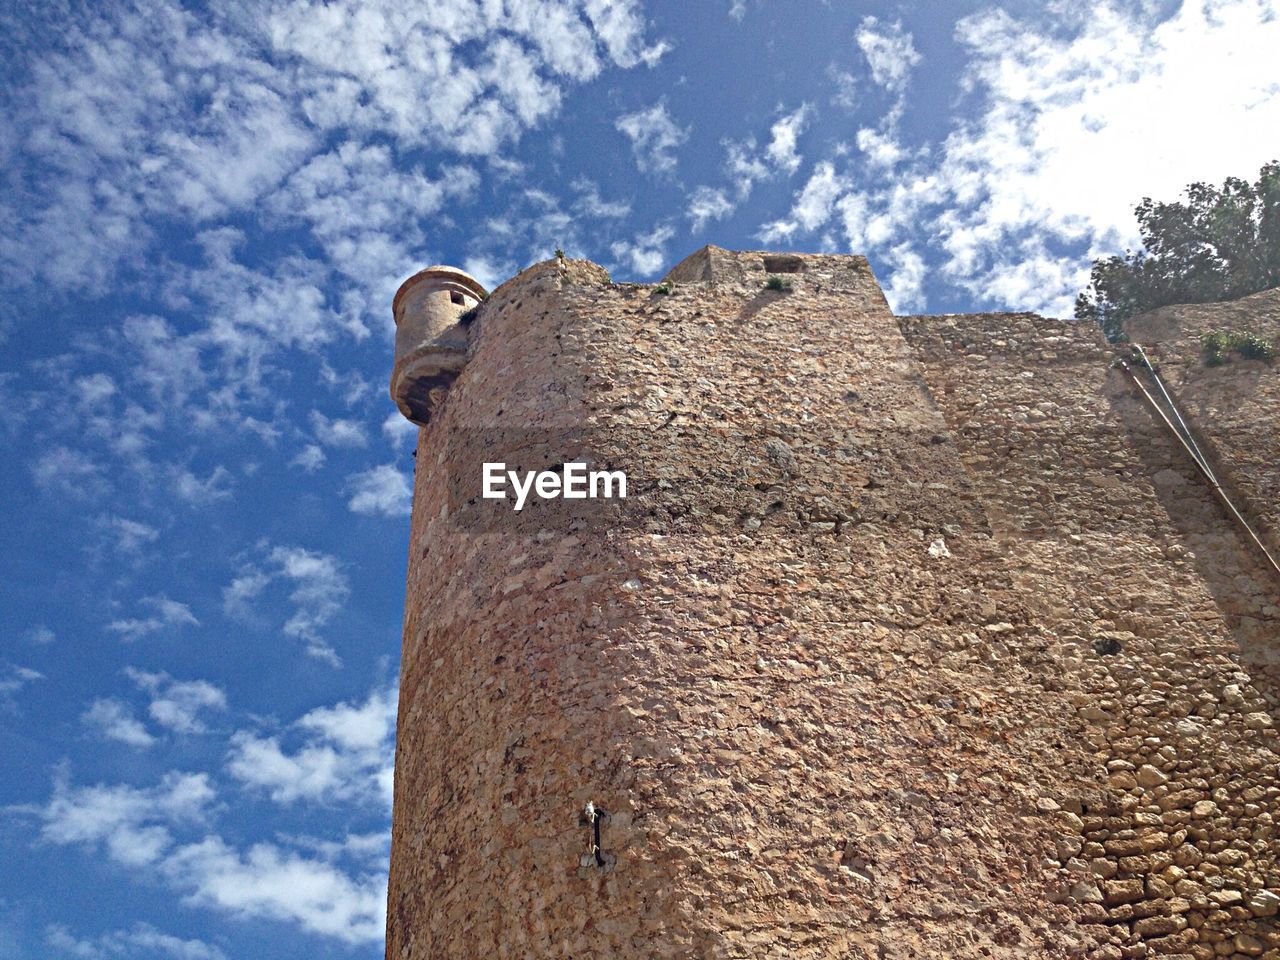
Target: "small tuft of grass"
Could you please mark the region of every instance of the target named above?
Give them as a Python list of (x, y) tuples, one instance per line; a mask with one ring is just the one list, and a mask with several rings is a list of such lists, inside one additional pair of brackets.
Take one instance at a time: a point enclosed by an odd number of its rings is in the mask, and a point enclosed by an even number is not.
[(778, 275), (772, 275), (767, 278), (765, 285), (765, 289), (776, 291), (788, 291), (792, 289), (792, 282)]
[(672, 284), (665, 282), (656, 286), (653, 291), (654, 295), (665, 296), (672, 294)]
[(558, 247), (554, 251), (554, 257), (559, 260), (564, 260), (566, 257), (564, 250)]

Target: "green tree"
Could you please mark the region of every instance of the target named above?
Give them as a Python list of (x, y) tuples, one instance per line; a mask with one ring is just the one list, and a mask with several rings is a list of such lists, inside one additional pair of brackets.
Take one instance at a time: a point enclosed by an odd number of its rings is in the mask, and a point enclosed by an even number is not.
[(1233, 299), (1280, 285), (1280, 162), (1274, 161), (1264, 166), (1255, 184), (1231, 176), (1219, 187), (1196, 182), (1185, 189), (1185, 200), (1161, 204), (1146, 198), (1135, 208), (1143, 249), (1094, 261), (1089, 286), (1076, 298), (1075, 317), (1098, 322), (1110, 340), (1123, 339), (1123, 322), (1130, 317), (1161, 306), (1178, 303), (1200, 303)]

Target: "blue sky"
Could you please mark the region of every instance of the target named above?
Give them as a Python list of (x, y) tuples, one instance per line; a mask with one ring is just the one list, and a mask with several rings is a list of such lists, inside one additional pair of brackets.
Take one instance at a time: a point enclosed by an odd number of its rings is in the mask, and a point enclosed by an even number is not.
[(381, 955), (395, 703), (414, 434), (385, 397), (392, 338), (389, 299), (401, 279), (430, 262), (460, 264), (491, 285), (560, 248), (606, 265), (617, 279), (652, 280), (699, 245), (866, 253), (900, 313), (1004, 308), (1066, 314), (1094, 256), (1134, 243), (1132, 207), (1144, 194), (1171, 200), (1188, 181), (1250, 176), (1280, 153), (1280, 5), (1274, 0), (887, 3), (579, 0), (216, 4), (218, 12), (160, 0), (139, 5), (10, 3), (0, 15), (1, 36), (0, 428), (5, 549), (0, 552), (0, 958), (343, 958)]

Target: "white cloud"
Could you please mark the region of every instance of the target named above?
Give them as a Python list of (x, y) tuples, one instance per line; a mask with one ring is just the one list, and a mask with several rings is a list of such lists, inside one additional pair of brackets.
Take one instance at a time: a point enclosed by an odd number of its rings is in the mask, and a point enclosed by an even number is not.
[[(303, 4), (285, 5), (268, 22), (276, 53), (297, 56), (302, 64), (296, 83), (308, 116), (322, 126), (389, 133), (405, 146), (431, 146), (473, 155), (490, 153), (557, 109), (561, 95), (557, 78), (579, 81), (594, 77), (602, 64), (601, 52), (619, 67), (654, 62), (666, 46), (643, 44), (644, 23), (630, 2), (587, 0), (585, 23), (571, 4), (482, 8), (460, 3), (439, 3), (426, 10), (383, 1), (318, 8)], [(383, 39), (392, 35), (399, 41), (391, 47)]]
[(391, 797), (393, 747), (397, 700), (397, 689), (393, 687), (372, 693), (364, 703), (318, 708), (303, 716), (294, 726), (306, 738), (301, 746), (291, 751), (282, 745), (280, 736), (261, 736), (249, 731), (238, 731), (232, 738), (227, 767), (229, 773), (245, 785), (266, 792), (276, 803), (289, 804), (302, 800), (323, 801), (375, 798), (389, 808)]
[(3, 671), (0, 675), (0, 705), (7, 709), (17, 711), (15, 696), (29, 684), (34, 681), (45, 679), (44, 675), (33, 669), (18, 665), (6, 664)]
[(759, 237), (766, 242), (774, 242), (787, 239), (798, 230), (812, 232), (826, 223), (831, 218), (835, 204), (843, 192), (849, 189), (850, 184), (847, 179), (837, 174), (833, 163), (824, 160), (816, 165), (807, 183), (797, 195), (789, 217), (766, 225), (760, 230)]
[(384, 420), (381, 429), (384, 436), (394, 447), (401, 448), (407, 446), (411, 448), (416, 446), (420, 428), (397, 412), (391, 412)]
[(344, 447), (365, 447), (368, 441), (362, 424), (358, 420), (336, 418), (332, 419), (326, 417), (318, 411), (312, 411), (310, 417), (312, 428), (317, 440), (325, 446)]
[(920, 54), (916, 51), (911, 34), (903, 31), (901, 23), (882, 24), (873, 16), (865, 16), (861, 22), (855, 36), (856, 42), (870, 66), (873, 81), (892, 93), (900, 94), (905, 90), (912, 70), (921, 60)]
[[(246, 237), (240, 230), (226, 227), (201, 231), (196, 237), (205, 259), (201, 268), (174, 273), (166, 289), (174, 307), (189, 307), (195, 299), (206, 313), (207, 328), (199, 334), (199, 345), (218, 352), (222, 365), (235, 367), (236, 379), (244, 382), (244, 389), (256, 389), (263, 372), (258, 367), (269, 350), (294, 348), (313, 351), (332, 341), (337, 331), (344, 328), (344, 321), (330, 308), (324, 288), (328, 279), (325, 264), (296, 255), (273, 261), (267, 270), (248, 265), (242, 256)], [(368, 334), (361, 321), (345, 320), (345, 331), (359, 339)]]
[(660, 224), (648, 233), (638, 235), (631, 241), (619, 241), (611, 244), (611, 252), (615, 258), (639, 276), (652, 276), (664, 268), (667, 262), (665, 247), (675, 234), (675, 228), (668, 224)]
[(123, 553), (134, 554), (139, 552), (143, 546), (155, 542), (159, 536), (159, 530), (148, 524), (118, 516), (100, 517), (100, 523), (115, 536), (117, 550)]
[(173, 845), (173, 828), (204, 822), (215, 795), (206, 774), (167, 773), (156, 787), (138, 788), (125, 785), (73, 787), (64, 771), (55, 781), (53, 795), (41, 814), (43, 821), (41, 835), (45, 840), (59, 844), (79, 844), (104, 848), (113, 860), (129, 866), (155, 865)]
[(307, 444), (290, 462), (290, 466), (296, 466), (309, 473), (314, 471), (324, 464), (326, 457), (320, 446), (316, 444)]
[(53, 925), (46, 933), (46, 943), (53, 949), (78, 960), (111, 960), (118, 957), (127, 960), (140, 957), (163, 958), (170, 960), (227, 960), (226, 954), (219, 948), (197, 939), (185, 939), (165, 933), (146, 923), (138, 923), (129, 929), (106, 932), (93, 939), (76, 938), (65, 926)]
[(477, 279), (487, 290), (493, 290), (506, 279), (514, 274), (517, 268), (515, 262), (480, 254), (468, 255), (463, 262), (463, 269)]
[[(141, 11), (120, 9), (79, 18), (62, 33), (62, 43), (35, 66), (30, 83), (14, 91), (24, 148), (8, 159), (26, 160), (34, 182), (3, 211), (11, 227), (0, 244), (0, 260), (64, 286), (103, 286), (121, 260), (139, 262), (153, 239), (148, 220), (177, 218), (197, 223), (252, 209), (299, 171), (301, 191), (309, 162), (339, 136), (340, 163), (358, 174), (384, 147), (368, 141), (389, 139), (397, 150), (432, 149), (487, 156), (557, 111), (565, 85), (593, 79), (608, 64), (624, 68), (657, 62), (669, 45), (646, 41), (644, 18), (633, 0), (594, 0), (501, 6), (446, 1), (426, 7), (376, 0), (330, 6), (287, 0), (253, 16), (238, 10), (216, 18), (162, 0)], [(427, 202), (404, 192), (409, 177), (388, 178), (383, 196)], [(331, 224), (325, 203), (314, 207)]]
[(267, 207), (286, 222), (307, 224), (334, 268), (353, 283), (365, 314), (385, 309), (405, 270), (428, 240), (425, 229), (436, 215), (448, 216), (448, 208), (469, 196), (479, 184), (479, 176), (469, 166), (445, 163), (433, 180), (419, 166), (406, 164), (386, 145), (365, 143), (352, 139), (310, 159), (267, 200)]
[(406, 516), (411, 512), (412, 488), (408, 479), (394, 464), (382, 464), (347, 478), (352, 495), (347, 505), (351, 511), (363, 515), (390, 517)]
[(859, 101), (858, 92), (858, 81), (850, 71), (840, 69), (835, 63), (828, 65), (827, 76), (835, 89), (830, 101), (835, 105), (851, 113), (857, 106)]
[(614, 126), (630, 140), (637, 166), (642, 172), (672, 173), (676, 166), (675, 150), (688, 139), (689, 129), (679, 127), (670, 115), (664, 102), (659, 102), (650, 107), (619, 117)]
[(331, 864), (298, 856), (269, 843), (255, 844), (243, 853), (232, 848), (220, 837), (212, 836), (174, 851), (159, 867), (172, 884), (186, 890), (192, 902), (211, 906), (240, 917), (263, 917), (296, 923), (310, 932), (354, 944), (380, 941), (385, 933), (386, 879), (380, 871), (353, 878)]
[(906, 243), (890, 249), (884, 259), (890, 270), (889, 282), (884, 287), (885, 297), (894, 313), (902, 315), (925, 306), (923, 285), (926, 274), (925, 260)]
[(614, 62), (621, 67), (630, 67), (641, 63), (652, 68), (662, 56), (672, 48), (666, 40), (646, 45), (644, 38), (644, 22), (636, 3), (631, 0), (585, 0), (584, 9), (601, 42)]
[(223, 465), (217, 465), (208, 476), (202, 479), (186, 467), (175, 467), (171, 469), (173, 491), (182, 500), (194, 506), (204, 506), (231, 496), (230, 473)]
[(117, 394), (118, 389), (111, 377), (103, 373), (95, 374), (76, 378), (74, 385), (78, 400), (88, 408), (97, 407), (111, 397)]
[(699, 231), (710, 221), (723, 219), (733, 213), (736, 205), (730, 200), (725, 191), (705, 186), (700, 186), (694, 190), (689, 199), (687, 214), (692, 223), (691, 229), (695, 232)]
[(155, 401), (180, 407), (196, 392), (206, 385), (209, 376), (202, 367), (199, 340), (192, 336), (180, 336), (168, 320), (157, 316), (130, 316), (121, 323), (119, 334), (122, 340), (122, 354), (131, 367), (133, 377), (146, 388)]
[(126, 641), (134, 641), (153, 634), (186, 626), (199, 626), (199, 622), (187, 605), (169, 598), (162, 594), (143, 598), (140, 603), (155, 610), (152, 615), (141, 618), (118, 619), (109, 623), (107, 629), (118, 634)]
[(289, 597), (296, 610), (282, 627), (284, 634), (307, 641), (309, 652), (317, 653), (328, 649), (319, 639), (318, 632), (339, 610), (349, 591), (346, 578), (341, 572), (335, 557), (299, 548), (276, 547), (269, 558), (278, 565), (279, 574), (295, 586)]
[(45, 452), (31, 466), (33, 477), (37, 485), (49, 493), (74, 499), (82, 499), (101, 495), (106, 489), (103, 468), (84, 453), (59, 445)]
[(54, 631), (45, 624), (37, 624), (27, 630), (24, 634), (24, 639), (31, 643), (38, 645), (46, 645), (56, 641), (56, 635)]
[(262, 563), (247, 562), (242, 564), (235, 578), (223, 591), (224, 609), (228, 615), (242, 619), (253, 619), (253, 609), (268, 586), (279, 581), (293, 587), (286, 598), (293, 611), (280, 628), (285, 635), (303, 641), (308, 654), (337, 667), (340, 663), (335, 652), (322, 638), (320, 631), (340, 610), (350, 590), (346, 576), (334, 556), (297, 547), (276, 546), (267, 551)]
[(865, 154), (868, 164), (873, 168), (891, 168), (904, 157), (904, 150), (892, 132), (876, 130), (871, 128), (860, 128), (856, 134), (855, 141), (859, 149)]
[(362, 704), (341, 703), (331, 707), (316, 708), (299, 719), (298, 726), (316, 734), (348, 751), (370, 754), (381, 753), (386, 760), (385, 750), (394, 734), (398, 689), (393, 685), (383, 691), (373, 691)]
[(834, 166), (831, 162), (825, 161), (816, 165), (810, 178), (798, 196), (792, 213), (801, 228), (807, 231), (812, 231), (825, 224), (831, 216), (834, 203), (840, 194), (849, 187), (849, 182), (835, 172)]
[(620, 219), (626, 217), (631, 211), (631, 205), (623, 201), (604, 201), (596, 183), (584, 177), (579, 177), (570, 184), (577, 195), (573, 203), (573, 210), (579, 215), (596, 219)]
[(279, 834), (280, 839), (298, 848), (318, 854), (328, 861), (344, 858), (367, 865), (382, 867), (389, 856), (390, 834), (380, 831), (361, 834), (350, 834), (337, 841), (305, 835), (295, 835)]
[(691, 195), (687, 212), (694, 232), (699, 231), (708, 221), (726, 218), (750, 195), (756, 183), (776, 176), (789, 176), (799, 169), (803, 162), (799, 149), (799, 139), (814, 114), (813, 108), (806, 103), (789, 113), (785, 113), (771, 124), (767, 146), (760, 151), (756, 138), (750, 137), (742, 142), (725, 141), (726, 157), (724, 168), (734, 187), (737, 199), (731, 199), (725, 190), (702, 185), (696, 188)]
[(343, 373), (331, 366), (327, 358), (320, 358), (320, 377), (322, 382), (340, 396), (345, 405), (352, 406), (372, 392), (374, 388), (359, 369), (350, 369)]
[(176, 681), (164, 673), (153, 673), (126, 667), (125, 673), (140, 688), (150, 694), (149, 714), (156, 723), (177, 733), (186, 734), (204, 733), (206, 729), (199, 715), (206, 710), (221, 711), (226, 709), (226, 698), (224, 692), (207, 681)]
[(314, 133), (297, 117), (263, 63), (255, 60), (246, 39), (221, 33), (175, 4), (159, 3), (142, 12), (82, 17), (66, 32), (64, 45), (41, 58), (28, 87), (17, 92), (30, 128), (24, 144), (41, 172), (39, 192), (24, 206), (0, 258), (14, 260), (66, 287), (102, 282), (118, 261), (136, 255), (150, 237), (142, 219), (152, 215), (208, 219), (245, 206), (276, 184), (314, 144)]
[(146, 729), (144, 724), (135, 717), (127, 705), (119, 701), (111, 699), (96, 699), (81, 717), (83, 723), (95, 729), (103, 737), (137, 747), (144, 748), (153, 745), (156, 739)]
[(331, 747), (323, 745), (306, 746), (290, 754), (285, 753), (276, 737), (260, 737), (248, 731), (240, 731), (232, 736), (228, 772), (235, 778), (248, 785), (265, 789), (277, 803), (288, 803), (303, 798), (314, 800), (336, 793), (348, 785), (338, 753)]
[(757, 143), (753, 137), (742, 143), (725, 143), (726, 153), (725, 171), (733, 181), (737, 191), (739, 200), (744, 200), (750, 193), (755, 183), (768, 177), (771, 172), (767, 164), (757, 153)]
[[(372, 870), (353, 877), (325, 859), (307, 858), (270, 843), (257, 843), (240, 852), (215, 833), (204, 832), (216, 797), (206, 774), (167, 773), (154, 788), (124, 785), (73, 787), (64, 771), (55, 780), (53, 795), (39, 812), (42, 838), (49, 843), (103, 849), (114, 862), (135, 869), (150, 881), (161, 879), (183, 895), (188, 903), (204, 905), (236, 916), (269, 918), (292, 923), (309, 932), (353, 944), (380, 941), (385, 927), (386, 874)], [(198, 941), (178, 941), (149, 930), (131, 944), (136, 950), (153, 950), (186, 960), (205, 960), (218, 954), (200, 953)], [(112, 949), (111, 941), (90, 946)], [(77, 943), (67, 935), (59, 944)]]
[(795, 111), (780, 118), (772, 125), (770, 141), (765, 150), (765, 156), (770, 166), (789, 174), (794, 173), (801, 164), (802, 160), (798, 152), (798, 138), (807, 125), (812, 114), (812, 108), (806, 103)]

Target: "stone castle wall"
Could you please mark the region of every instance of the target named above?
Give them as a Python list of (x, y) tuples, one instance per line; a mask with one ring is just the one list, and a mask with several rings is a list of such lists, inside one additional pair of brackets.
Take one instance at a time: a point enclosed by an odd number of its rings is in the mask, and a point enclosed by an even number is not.
[(925, 361), (930, 386), (943, 407), (995, 522), (1007, 566), (1030, 598), (1033, 627), (1049, 645), (1058, 697), (1075, 706), (1075, 720), (1060, 730), (1083, 745), (1102, 789), (1061, 778), (1058, 802), (1072, 814), (1053, 854), (1062, 891), (1109, 927), (1129, 955), (1256, 956), (1280, 946), (1277, 924), (1277, 745), (1272, 726), (1280, 688), (1253, 666), (1232, 597), (1270, 597), (1249, 637), (1254, 645), (1280, 646), (1276, 602), (1280, 586), (1228, 520), (1182, 451), (1117, 369), (1092, 328), (1030, 316), (904, 318), (903, 329)]
[[(1111, 363), (1113, 351), (1088, 328), (1024, 315), (894, 318), (862, 257), (745, 255), (709, 247), (674, 268), (665, 287), (611, 284), (599, 268), (578, 260), (541, 263), (496, 290), (470, 328), (469, 360), (420, 435), (406, 605), (387, 957), (963, 957), (1278, 956), (1276, 689), (1264, 667), (1275, 650), (1279, 590)], [(480, 461), (549, 468), (570, 458), (626, 470), (632, 489), (626, 502), (536, 503), (521, 513), (478, 497)], [(1274, 422), (1239, 440), (1238, 484), (1252, 504), (1276, 481), (1263, 445), (1275, 441)], [(1277, 375), (1259, 370), (1252, 402), (1274, 411)], [(586, 803), (602, 811), (597, 858)], [(766, 265), (793, 289), (764, 290)]]

